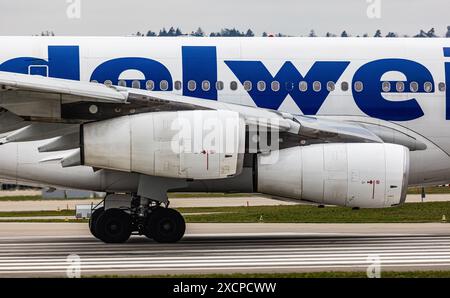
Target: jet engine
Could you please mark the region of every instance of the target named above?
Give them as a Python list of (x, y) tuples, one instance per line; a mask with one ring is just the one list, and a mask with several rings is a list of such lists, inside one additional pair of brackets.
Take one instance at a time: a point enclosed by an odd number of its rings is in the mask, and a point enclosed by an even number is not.
[(399, 205), (405, 201), (408, 183), (409, 167), (409, 150), (404, 146), (382, 143), (351, 143), (347, 144), (322, 144), (290, 148), (272, 152), (266, 155), (259, 155), (257, 161), (257, 188), (258, 192), (287, 198), (310, 201), (318, 203), (352, 207), (371, 208), (379, 208)]
[(139, 173), (154, 176), (174, 178), (199, 179), (216, 179), (225, 178), (239, 174), (242, 169), (245, 150), (245, 124), (237, 112), (214, 110), (197, 110), (193, 111), (163, 112), (146, 113), (121, 117), (103, 121), (89, 123), (82, 126), (81, 138), (81, 163), (92, 167)]

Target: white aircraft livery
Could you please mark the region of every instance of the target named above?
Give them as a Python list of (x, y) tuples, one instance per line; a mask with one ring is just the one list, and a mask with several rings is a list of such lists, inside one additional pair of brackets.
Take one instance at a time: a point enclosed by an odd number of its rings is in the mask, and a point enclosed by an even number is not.
[(259, 192), (276, 198), (360, 208), (394, 207), (404, 203), (408, 186), (450, 184), (450, 39), (360, 38), (188, 38), (84, 37), (0, 37), (0, 181), (4, 183), (106, 192), (105, 201), (93, 211), (89, 225), (92, 235), (107, 243), (125, 243), (132, 234), (144, 235), (158, 242), (176, 242), (184, 236), (185, 222), (180, 213), (169, 207), (167, 191), (200, 192)]

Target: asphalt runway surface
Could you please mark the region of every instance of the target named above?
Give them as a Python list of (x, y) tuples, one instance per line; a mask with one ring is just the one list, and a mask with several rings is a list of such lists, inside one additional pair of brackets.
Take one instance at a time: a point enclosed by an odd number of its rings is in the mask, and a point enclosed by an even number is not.
[(181, 242), (174, 244), (159, 244), (143, 237), (132, 237), (128, 243), (117, 245), (105, 244), (89, 236), (84, 224), (37, 224), (1, 223), (0, 228), (0, 277), (66, 277), (78, 272), (83, 276), (125, 275), (182, 274), (270, 272), (347, 271), (366, 271), (369, 266), (380, 266), (381, 271), (398, 270), (450, 270), (450, 225), (446, 224), (285, 224), (192, 224), (188, 226), (188, 233)]

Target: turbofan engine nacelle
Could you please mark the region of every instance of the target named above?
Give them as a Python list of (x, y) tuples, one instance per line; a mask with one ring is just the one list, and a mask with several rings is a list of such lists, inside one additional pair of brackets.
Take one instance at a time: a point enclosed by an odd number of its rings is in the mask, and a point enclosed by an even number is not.
[(259, 192), (282, 197), (311, 201), (321, 204), (327, 204), (352, 207), (371, 208), (377, 208), (394, 206), (404, 202), (406, 198), (409, 170), (409, 150), (403, 146), (391, 144), (365, 144), (351, 143), (353, 144), (323, 144), (300, 147), (295, 147), (272, 152), (267, 155), (259, 155), (257, 165), (257, 188)]
[(245, 150), (245, 124), (237, 112), (213, 110), (145, 113), (127, 116), (86, 124), (82, 128), (81, 163), (88, 166), (164, 177), (194, 179), (214, 179), (225, 178), (239, 174), (243, 166), (243, 157)]

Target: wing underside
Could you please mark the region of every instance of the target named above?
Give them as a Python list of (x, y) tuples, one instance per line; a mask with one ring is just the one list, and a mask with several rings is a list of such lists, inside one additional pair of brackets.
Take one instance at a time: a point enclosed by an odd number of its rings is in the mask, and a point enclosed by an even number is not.
[(75, 149), (79, 146), (79, 126), (87, 122), (99, 121), (133, 114), (166, 111), (197, 110), (225, 110), (237, 112), (244, 119), (248, 129), (265, 126), (266, 128), (279, 131), (284, 141), (283, 147), (306, 145), (315, 143), (352, 142), (396, 142), (406, 146), (411, 150), (420, 150), (427, 147), (414, 138), (398, 131), (376, 125), (325, 119), (300, 115), (294, 115), (276, 111), (170, 94), (93, 83), (19, 74), (0, 72), (0, 125), (1, 143), (32, 141), (50, 139), (48, 144), (39, 148), (40, 152), (48, 152)]

